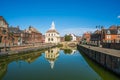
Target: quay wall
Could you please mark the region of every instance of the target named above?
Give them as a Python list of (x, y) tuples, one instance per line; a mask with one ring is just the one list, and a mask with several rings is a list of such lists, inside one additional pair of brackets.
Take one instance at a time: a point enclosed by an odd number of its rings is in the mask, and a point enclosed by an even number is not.
[(118, 57), (106, 54), (107, 53), (103, 53), (99, 51), (96, 51), (89, 48), (91, 47), (88, 47), (88, 48), (81, 45), (77, 45), (77, 49), (81, 51), (85, 54), (91, 59), (99, 64), (105, 68), (113, 72), (118, 75), (120, 75), (120, 57)]
[(44, 50), (55, 47), (59, 46), (60, 45), (51, 44), (49, 45), (43, 45), (41, 46), (28, 48), (17, 50), (12, 51), (0, 52), (0, 56), (7, 56), (16, 54), (27, 53), (37, 51)]

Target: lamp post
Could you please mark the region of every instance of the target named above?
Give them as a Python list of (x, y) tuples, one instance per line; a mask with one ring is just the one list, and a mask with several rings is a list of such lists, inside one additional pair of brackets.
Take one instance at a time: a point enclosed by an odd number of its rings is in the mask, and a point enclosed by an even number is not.
[(99, 48), (101, 46), (102, 38), (103, 38), (103, 34), (102, 30), (103, 26), (99, 26), (101, 25), (95, 27), (99, 29), (96, 29), (100, 31), (100, 34), (98, 31), (97, 35), (98, 33), (97, 45)]

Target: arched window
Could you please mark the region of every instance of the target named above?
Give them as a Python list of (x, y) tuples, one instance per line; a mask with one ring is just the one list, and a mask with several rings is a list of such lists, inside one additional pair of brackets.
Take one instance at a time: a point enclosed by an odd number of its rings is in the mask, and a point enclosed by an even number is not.
[(53, 41), (53, 38), (51, 38), (51, 41)]
[(53, 50), (51, 50), (51, 53), (53, 53)]
[(50, 38), (48, 38), (48, 41), (50, 41)]

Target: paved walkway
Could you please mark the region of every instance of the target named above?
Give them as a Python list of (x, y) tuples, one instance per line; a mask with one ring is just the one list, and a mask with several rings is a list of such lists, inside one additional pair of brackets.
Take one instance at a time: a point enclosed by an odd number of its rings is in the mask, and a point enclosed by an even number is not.
[(97, 47), (86, 45), (80, 45), (83, 46), (92, 50), (104, 53), (110, 55), (118, 57), (120, 57), (120, 50), (111, 49), (105, 48)]

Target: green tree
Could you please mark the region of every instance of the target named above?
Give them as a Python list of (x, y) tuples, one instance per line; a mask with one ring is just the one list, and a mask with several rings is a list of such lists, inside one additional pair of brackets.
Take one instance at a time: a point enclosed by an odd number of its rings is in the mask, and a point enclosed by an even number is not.
[(64, 53), (67, 54), (71, 54), (72, 52), (72, 50), (70, 49), (64, 49)]
[(71, 41), (71, 39), (72, 39), (70, 35), (65, 35), (65, 41)]

